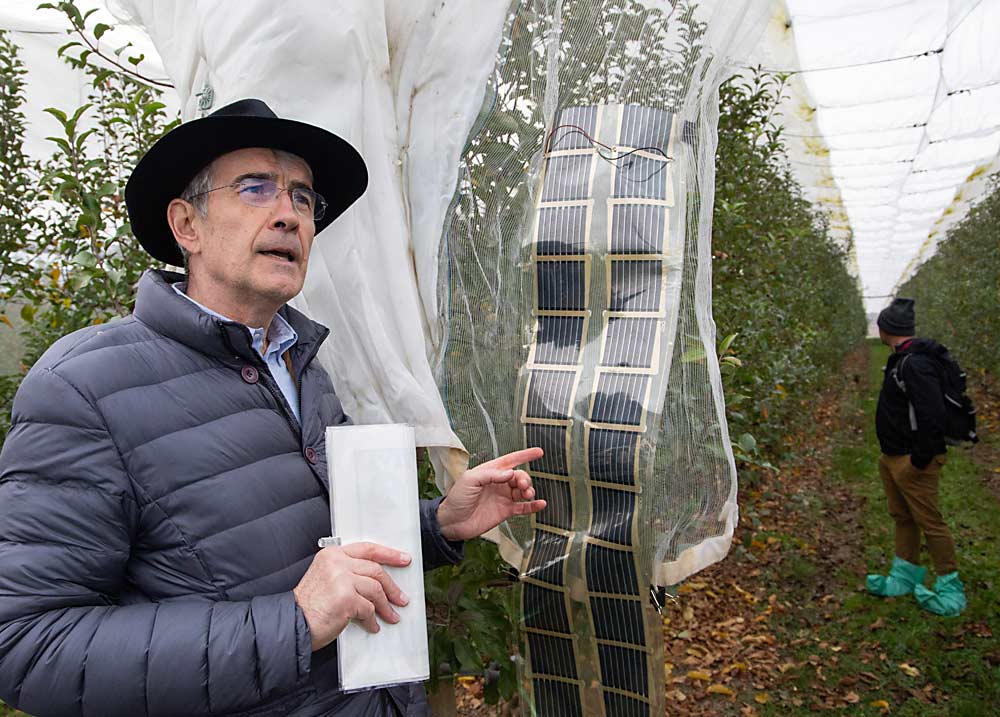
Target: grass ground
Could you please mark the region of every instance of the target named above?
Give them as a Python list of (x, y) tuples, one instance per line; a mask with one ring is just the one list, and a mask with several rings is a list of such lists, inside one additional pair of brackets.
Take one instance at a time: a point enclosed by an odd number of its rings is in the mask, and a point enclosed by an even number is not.
[[(841, 565), (832, 577), (834, 590), (841, 596), (834, 620), (816, 620), (814, 607), (806, 604), (782, 626), (793, 632), (804, 625), (817, 624), (816, 636), (831, 645), (840, 645), (837, 662), (826, 662), (825, 682), (846, 685), (859, 698), (853, 714), (946, 715), (969, 717), (995, 714), (1000, 700), (1000, 645), (994, 635), (1000, 615), (1000, 514), (996, 500), (980, 478), (983, 472), (996, 466), (982, 466), (974, 459), (979, 452), (952, 448), (941, 485), (942, 510), (955, 538), (962, 577), (968, 594), (969, 608), (958, 618), (940, 618), (921, 611), (912, 596), (883, 600), (864, 594), (856, 565)], [(868, 390), (859, 393), (852, 402), (862, 430), (852, 430), (848, 419), (832, 453), (828, 482), (841, 484), (861, 499), (861, 547), (864, 566), (871, 572), (885, 572), (892, 555), (893, 532), (877, 473), (878, 448), (872, 420), (888, 349), (872, 345), (868, 371)], [(806, 691), (816, 678), (815, 670), (802, 670), (797, 685)], [(823, 495), (817, 496), (834, 516), (839, 506)], [(807, 650), (795, 649), (791, 655), (800, 660), (808, 660)], [(772, 709), (763, 714), (789, 714), (787, 710)], [(987, 434), (987, 446), (996, 443), (996, 437)], [(925, 549), (922, 563), (931, 564)], [(843, 535), (846, 542), (855, 536)]]
[[(665, 629), (668, 649), (668, 714), (786, 717), (832, 710), (854, 715), (877, 715), (978, 717), (1000, 713), (1000, 643), (994, 633), (1000, 629), (1000, 511), (984, 477), (1000, 467), (996, 426), (983, 426), (986, 440), (973, 451), (952, 449), (942, 484), (943, 512), (954, 534), (969, 601), (969, 608), (958, 618), (940, 618), (921, 611), (912, 596), (883, 600), (867, 595), (863, 589), (864, 573), (887, 570), (892, 554), (892, 521), (888, 518), (877, 472), (878, 447), (872, 421), (887, 350), (871, 344), (850, 361), (842, 378), (803, 408), (803, 430), (790, 437), (790, 459), (782, 463), (780, 473), (751, 476), (741, 490), (741, 524), (731, 556), (692, 580), (682, 603), (674, 608)], [(998, 407), (982, 412), (996, 417)]]

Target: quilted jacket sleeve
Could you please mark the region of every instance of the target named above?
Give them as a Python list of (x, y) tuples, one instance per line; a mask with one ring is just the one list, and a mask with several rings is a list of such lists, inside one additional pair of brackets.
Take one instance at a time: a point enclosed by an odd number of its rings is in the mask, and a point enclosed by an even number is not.
[(310, 662), (309, 630), (290, 593), (259, 597), (243, 603), (200, 600), (118, 605), (140, 510), (120, 456), (98, 410), (71, 383), (50, 369), (35, 369), (25, 379), (15, 401), (12, 426), (0, 456), (0, 698), (30, 714), (47, 715), (141, 716), (222, 713), (246, 708), (291, 690), (307, 676)]
[(437, 510), (443, 500), (443, 497), (430, 500), (420, 500), (421, 541), (423, 566), (425, 572), (444, 565), (460, 563), (464, 557), (464, 541), (449, 541), (442, 534), (437, 519)]

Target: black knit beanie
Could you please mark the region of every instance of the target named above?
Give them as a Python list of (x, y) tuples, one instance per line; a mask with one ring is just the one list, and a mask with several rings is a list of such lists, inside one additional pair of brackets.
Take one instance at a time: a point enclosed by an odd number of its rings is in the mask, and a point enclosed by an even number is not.
[(895, 298), (889, 306), (880, 312), (877, 321), (877, 326), (888, 334), (896, 336), (912, 336), (915, 332), (915, 321), (914, 300), (907, 298)]

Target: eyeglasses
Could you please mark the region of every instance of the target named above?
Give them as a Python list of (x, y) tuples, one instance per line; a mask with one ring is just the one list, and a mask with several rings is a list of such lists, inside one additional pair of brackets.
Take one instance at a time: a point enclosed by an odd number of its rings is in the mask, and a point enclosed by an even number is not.
[(288, 192), (293, 206), (297, 214), (318, 221), (323, 218), (328, 204), (321, 195), (306, 187), (280, 187), (275, 181), (262, 178), (245, 178), (235, 182), (192, 195), (186, 199), (191, 199), (224, 189), (233, 188), (244, 203), (251, 206), (265, 208), (272, 207), (276, 204), (281, 193)]

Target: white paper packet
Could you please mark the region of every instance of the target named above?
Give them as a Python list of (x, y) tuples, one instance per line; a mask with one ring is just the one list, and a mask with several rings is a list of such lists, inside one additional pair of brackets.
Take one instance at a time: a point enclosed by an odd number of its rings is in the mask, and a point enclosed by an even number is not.
[(425, 680), (429, 677), (429, 660), (421, 547), (418, 484), (413, 427), (401, 424), (327, 427), (326, 439), (330, 493), (332, 535), (340, 538), (342, 545), (367, 541), (404, 551), (412, 555), (412, 562), (405, 568), (384, 568), (390, 576), (409, 598), (408, 606), (396, 608), (402, 619), (395, 625), (378, 620), (382, 630), (372, 635), (354, 621), (337, 637), (341, 688), (347, 691)]

